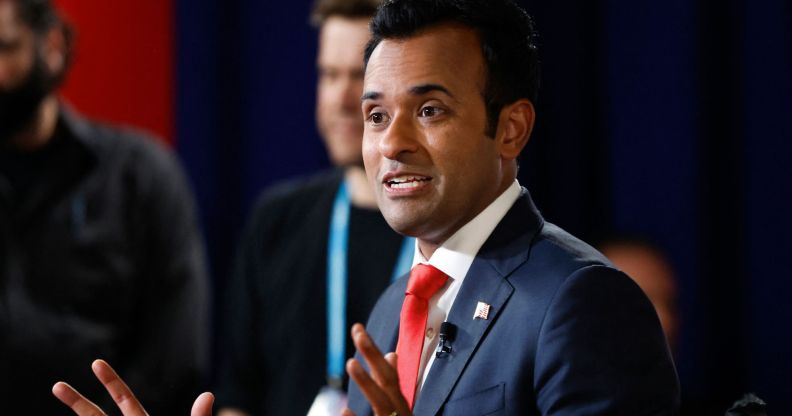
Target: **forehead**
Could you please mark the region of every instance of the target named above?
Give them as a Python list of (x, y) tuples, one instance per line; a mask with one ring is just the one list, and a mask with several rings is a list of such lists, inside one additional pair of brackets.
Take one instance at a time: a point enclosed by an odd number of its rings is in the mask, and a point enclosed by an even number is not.
[(369, 37), (368, 24), (368, 18), (349, 18), (338, 16), (331, 16), (321, 26), (319, 38), (319, 48), (318, 59), (321, 65), (323, 63), (331, 64), (336, 62), (353, 63), (362, 67), (362, 52)]
[(483, 87), (485, 67), (478, 34), (474, 30), (458, 24), (443, 24), (420, 31), (415, 35), (405, 39), (386, 39), (380, 42), (372, 53), (367, 65), (363, 89), (384, 94), (397, 94), (419, 84), (441, 84), (455, 95), (468, 91), (479, 94)]
[(20, 20), (18, 18), (16, 11), (15, 1), (9, 0), (0, 0), (0, 36), (6, 37), (17, 36), (22, 27)]

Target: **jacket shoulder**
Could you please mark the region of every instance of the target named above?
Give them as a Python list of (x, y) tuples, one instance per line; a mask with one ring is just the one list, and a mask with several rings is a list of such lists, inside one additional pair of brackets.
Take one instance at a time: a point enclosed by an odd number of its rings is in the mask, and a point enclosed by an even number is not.
[(63, 109), (61, 116), (68, 133), (85, 146), (95, 155), (101, 164), (108, 166), (115, 171), (126, 170), (136, 173), (141, 176), (152, 176), (161, 180), (164, 175), (173, 175), (184, 176), (180, 163), (172, 150), (165, 145), (163, 140), (150, 133), (131, 127), (114, 125), (86, 118), (67, 109)]
[(333, 170), (329, 170), (311, 175), (288, 179), (274, 184), (262, 191), (255, 204), (251, 216), (254, 220), (263, 216), (269, 217), (274, 216), (281, 219), (292, 218), (304, 218), (314, 209), (328, 210), (328, 216), (332, 201), (341, 180), (340, 172)]
[(529, 259), (530, 263), (547, 271), (562, 276), (568, 276), (583, 268), (591, 266), (604, 266), (608, 268), (614, 267), (610, 261), (600, 252), (588, 244), (551, 223), (545, 222), (531, 245)]

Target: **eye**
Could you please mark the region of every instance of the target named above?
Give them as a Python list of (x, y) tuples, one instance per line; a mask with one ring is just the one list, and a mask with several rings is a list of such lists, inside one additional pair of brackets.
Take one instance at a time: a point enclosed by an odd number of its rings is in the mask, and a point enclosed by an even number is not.
[(332, 68), (324, 67), (318, 67), (318, 75), (321, 77), (336, 77), (338, 73), (338, 71)]
[(387, 122), (387, 116), (385, 113), (379, 112), (373, 112), (371, 113), (370, 113), (366, 120), (368, 122), (373, 125), (379, 125), (384, 123)]
[(419, 117), (425, 117), (427, 118), (436, 116), (442, 114), (444, 110), (438, 107), (430, 106), (423, 106), (419, 111)]
[(0, 40), (0, 53), (10, 53), (14, 52), (20, 48), (22, 44), (20, 39), (8, 41), (4, 40)]

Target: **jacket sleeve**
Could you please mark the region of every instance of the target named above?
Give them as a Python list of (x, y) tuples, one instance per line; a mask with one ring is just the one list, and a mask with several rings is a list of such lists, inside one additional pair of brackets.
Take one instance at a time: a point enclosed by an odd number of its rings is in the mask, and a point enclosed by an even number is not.
[(171, 153), (156, 148), (152, 151), (144, 147), (141, 152), (133, 157), (135, 176), (138, 180), (136, 194), (131, 212), (135, 219), (132, 223), (139, 228), (137, 244), (141, 245), (137, 251), (141, 255), (135, 321), (126, 346), (125, 364), (118, 370), (151, 414), (176, 414), (188, 412), (194, 399), (204, 386), (209, 354), (209, 319), (210, 303), (207, 270), (202, 237), (197, 222), (194, 200), (180, 165)]
[(567, 278), (555, 294), (543, 322), (538, 342), (534, 380), (537, 396), (537, 405), (542, 415), (664, 415), (675, 414), (679, 403), (679, 385), (671, 357), (657, 317), (651, 304), (635, 283), (623, 273), (607, 266), (588, 266), (577, 271)]
[(258, 413), (266, 390), (266, 376), (259, 359), (261, 348), (259, 344), (261, 324), (256, 319), (260, 316), (259, 281), (265, 274), (264, 265), (266, 256), (265, 241), (274, 238), (270, 220), (276, 217), (265, 197), (255, 207), (244, 231), (236, 252), (225, 294), (221, 307), (222, 325), (221, 337), (218, 354), (219, 359), (217, 384), (215, 389), (217, 396), (215, 408), (219, 409), (227, 407), (240, 409), (253, 414)]

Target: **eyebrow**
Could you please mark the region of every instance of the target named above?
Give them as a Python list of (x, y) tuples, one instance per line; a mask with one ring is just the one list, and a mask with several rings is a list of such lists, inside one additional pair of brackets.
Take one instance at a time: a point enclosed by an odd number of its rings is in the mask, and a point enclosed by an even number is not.
[(22, 42), (21, 37), (18, 36), (13, 38), (7, 39), (9, 38), (0, 38), (0, 49), (5, 50), (14, 50), (20, 47)]
[[(411, 95), (424, 95), (430, 92), (435, 91), (439, 91), (444, 93), (450, 97), (456, 99), (452, 93), (448, 89), (443, 86), (439, 84), (422, 84), (411, 87), (409, 91)], [(376, 100), (382, 97), (382, 93), (375, 91), (370, 91), (364, 93), (361, 97), (361, 101), (372, 100)]]
[(448, 89), (443, 86), (439, 84), (422, 84), (410, 88), (409, 92), (414, 95), (423, 95), (433, 91), (439, 91), (444, 93), (450, 97), (455, 98)]
[(370, 92), (365, 92), (361, 97), (361, 101), (372, 100), (376, 100), (380, 98), (381, 98), (382, 94), (380, 92), (372, 91), (368, 91)]

